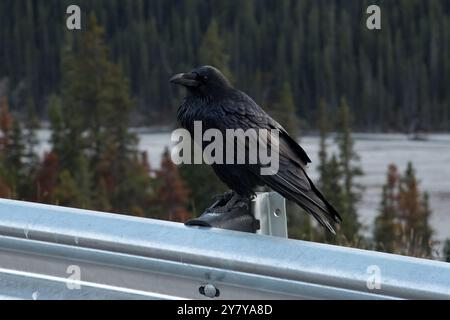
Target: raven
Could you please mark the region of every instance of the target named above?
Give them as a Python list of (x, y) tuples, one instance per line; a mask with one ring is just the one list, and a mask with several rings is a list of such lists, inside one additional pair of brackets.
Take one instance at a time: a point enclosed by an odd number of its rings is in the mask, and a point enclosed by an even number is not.
[(217, 163), (211, 165), (215, 173), (232, 191), (232, 196), (227, 206), (233, 205), (240, 198), (248, 199), (254, 196), (258, 186), (268, 186), (279, 193), (287, 199), (293, 201), (314, 217), (324, 227), (330, 232), (335, 233), (332, 223), (339, 223), (342, 219), (338, 213), (315, 186), (305, 171), (305, 166), (312, 161), (303, 149), (286, 131), (280, 124), (273, 119), (263, 110), (246, 94), (234, 88), (227, 79), (218, 69), (211, 66), (204, 66), (187, 73), (181, 73), (174, 76), (170, 79), (171, 83), (183, 86), (187, 89), (187, 94), (178, 110), (177, 115), (179, 123), (193, 135), (195, 121), (201, 121), (204, 129), (219, 129), (224, 135), (227, 129), (256, 129), (278, 130), (279, 136), (278, 144), (279, 156), (279, 171), (272, 175), (261, 175), (259, 169), (261, 165)]

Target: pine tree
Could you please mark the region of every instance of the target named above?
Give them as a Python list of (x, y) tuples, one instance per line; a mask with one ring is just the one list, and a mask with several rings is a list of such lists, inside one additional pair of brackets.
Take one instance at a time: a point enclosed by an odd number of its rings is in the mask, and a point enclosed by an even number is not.
[(26, 181), (23, 181), (29, 176), (25, 175), (27, 174), (25, 165), (31, 165), (24, 163), (25, 151), (25, 147), (23, 139), (22, 130), (19, 122), (13, 119), (13, 125), (10, 138), (10, 144), (6, 148), (4, 158), (4, 165), (8, 172), (8, 177), (9, 183), (13, 190), (13, 194), (14, 198), (18, 198), (22, 191), (22, 187)]
[(416, 232), (422, 236), (420, 238), (422, 246), (425, 250), (428, 256), (431, 256), (432, 250), (434, 244), (432, 238), (433, 234), (433, 230), (429, 222), (432, 212), (430, 207), (429, 194), (428, 192), (424, 192), (420, 203), (421, 209), (421, 222), (416, 228)]
[(33, 171), (37, 165), (39, 160), (35, 150), (39, 142), (37, 135), (37, 130), (40, 129), (40, 122), (37, 114), (36, 113), (36, 109), (34, 101), (30, 100), (29, 99), (27, 109), (27, 114), (25, 122), (25, 133), (24, 137), (25, 143), (25, 153), (26, 161), (28, 165), (29, 169), (29, 174), (32, 175)]
[(94, 205), (95, 209), (127, 213), (139, 212), (140, 216), (150, 211), (148, 205), (152, 195), (149, 174), (138, 160), (137, 137), (128, 130), (131, 111), (134, 105), (129, 95), (128, 84), (119, 66), (110, 61), (108, 49), (104, 41), (104, 30), (97, 23), (95, 15), (90, 14), (87, 29), (80, 38), (73, 39), (69, 37), (64, 52), (62, 63), (66, 71), (63, 81), (61, 98), (53, 97), (49, 102), (49, 112), (52, 125), (52, 140), (54, 153), (60, 156), (60, 165), (61, 173), (59, 180), (62, 194), (73, 194), (71, 188), (73, 180), (78, 186), (77, 200), (70, 203), (79, 207)]
[(0, 113), (0, 174), (2, 178), (3, 187), (5, 195), (7, 194), (9, 198), (22, 199), (23, 197), (23, 188), (30, 182), (28, 172), (26, 171), (28, 164), (25, 160), (25, 145), (21, 126), (19, 122), (13, 118), (9, 111), (8, 101), (5, 96), (2, 102), (2, 107)]
[(56, 95), (51, 95), (48, 100), (47, 107), (46, 105), (49, 120), (50, 122), (51, 136), (50, 141), (53, 149), (55, 153), (59, 154), (63, 153), (66, 147), (64, 144), (66, 140), (64, 136), (66, 134), (65, 129), (67, 128), (66, 125), (62, 110), (62, 104), (61, 97)]
[(329, 125), (326, 113), (326, 108), (325, 101), (322, 99), (319, 104), (318, 113), (318, 117), (317, 126), (319, 130), (319, 138), (320, 136), (318, 159), (319, 157), (319, 163), (317, 169), (319, 173), (319, 181), (318, 185), (321, 190), (326, 194), (328, 193), (323, 190), (328, 188), (329, 184), (329, 180), (327, 167), (328, 161), (327, 145), (327, 141), (329, 129)]
[(10, 187), (3, 177), (4, 175), (4, 170), (0, 165), (0, 198), (12, 198), (12, 192)]
[(286, 201), (286, 208), (288, 223), (288, 230), (289, 238), (294, 239), (319, 242), (323, 241), (323, 230), (317, 228), (314, 224), (310, 215), (305, 212), (305, 211), (292, 201)]
[(199, 61), (198, 63), (201, 65), (211, 65), (215, 67), (220, 69), (227, 78), (232, 81), (233, 77), (229, 67), (229, 63), (230, 57), (227, 52), (225, 44), (219, 31), (219, 26), (216, 20), (212, 19), (204, 36), (202, 42), (198, 51)]
[(327, 199), (340, 214), (343, 218), (343, 222), (337, 226), (337, 236), (331, 235), (328, 232), (325, 236), (328, 243), (337, 243), (345, 245), (349, 245), (354, 239), (357, 234), (351, 232), (354, 231), (347, 226), (354, 224), (354, 221), (344, 221), (347, 219), (352, 218), (345, 214), (346, 211), (345, 194), (342, 181), (343, 179), (343, 173), (341, 164), (335, 154), (333, 154), (326, 164), (326, 183), (322, 188), (322, 192), (326, 195)]
[[(355, 115), (355, 128), (368, 130), (399, 129), (399, 124), (407, 127), (414, 117), (427, 128), (448, 130), (450, 126), (449, 91), (446, 84), (450, 83), (450, 27), (450, 5), (445, 1), (429, 1), (413, 0), (388, 3), (390, 12), (398, 13), (383, 21), (383, 32), (374, 37), (369, 30), (360, 28), (361, 19), (354, 19), (356, 12), (363, 12), (368, 3), (360, 1), (345, 2), (333, 0), (325, 4), (321, 1), (248, 1), (240, 3), (220, 1), (189, 1), (181, 4), (179, 0), (122, 2), (101, 0), (103, 1), (82, 1), (83, 12), (94, 11), (106, 28), (105, 37), (111, 48), (111, 57), (122, 66), (130, 81), (131, 94), (139, 101), (140, 109), (153, 124), (170, 119), (175, 94), (166, 80), (169, 74), (191, 66), (215, 62), (200, 58), (199, 51), (208, 53), (210, 47), (218, 47), (217, 55), (229, 55), (228, 64), (235, 72), (235, 82), (259, 102), (267, 103), (267, 92), (276, 91), (277, 81), (290, 81), (296, 102), (300, 99), (306, 108), (298, 111), (310, 124), (314, 119), (314, 108), (322, 97), (334, 106), (343, 94), (347, 97)], [(12, 91), (18, 92), (21, 100), (15, 107), (20, 108), (29, 95), (36, 102), (37, 112), (42, 115), (42, 104), (51, 92), (59, 92), (61, 80), (67, 69), (60, 64), (65, 35), (78, 36), (60, 27), (60, 16), (67, 5), (63, 0), (23, 1), (3, 0), (0, 4), (0, 12), (8, 12), (0, 22), (0, 74), (9, 80)], [(200, 50), (207, 37), (213, 45)], [(39, 23), (39, 33), (33, 27)]]
[(380, 212), (375, 221), (374, 239), (377, 250), (393, 253), (398, 252), (399, 248), (399, 237), (400, 227), (398, 223), (399, 212), (398, 205), (399, 197), (398, 193), (399, 191), (400, 177), (396, 165), (390, 164), (388, 170), (386, 183), (383, 187), (382, 198), (380, 205)]
[(446, 239), (444, 246), (443, 255), (444, 253), (444, 261), (449, 262), (450, 262), (450, 239)]
[(192, 212), (195, 216), (199, 215), (213, 203), (213, 197), (226, 191), (226, 187), (217, 177), (211, 167), (205, 164), (198, 165), (192, 164), (188, 165), (184, 164), (180, 166), (179, 171), (182, 178), (188, 188), (191, 192), (187, 206), (188, 211)]
[(157, 194), (157, 200), (163, 217), (168, 218), (166, 220), (183, 222), (191, 218), (191, 214), (186, 209), (189, 194), (189, 190), (188, 190), (180, 176), (177, 168), (171, 159), (169, 150), (165, 149), (161, 162), (161, 167), (157, 174), (158, 183)]
[(41, 164), (37, 171), (35, 181), (36, 188), (36, 192), (35, 201), (38, 202), (50, 204), (56, 204), (55, 200), (54, 193), (57, 187), (60, 168), (59, 167), (59, 160), (57, 155), (53, 151), (45, 154)]
[(296, 108), (291, 88), (289, 82), (284, 82), (279, 93), (277, 95), (276, 101), (272, 105), (272, 107), (268, 110), (272, 117), (282, 125), (292, 137), (297, 138), (299, 133), (299, 121), (296, 112)]
[(29, 98), (27, 109), (27, 113), (24, 124), (24, 134), (17, 132), (18, 136), (17, 137), (16, 149), (21, 153), (22, 163), (22, 168), (18, 171), (21, 176), (18, 185), (18, 194), (22, 200), (32, 199), (36, 194), (34, 180), (40, 161), (39, 156), (36, 151), (39, 142), (38, 140), (37, 131), (40, 127), (40, 122), (36, 112), (34, 101)]
[(112, 206), (110, 202), (110, 196), (109, 189), (105, 180), (102, 176), (97, 183), (96, 190), (93, 203), (95, 208), (100, 211), (109, 212), (113, 211), (112, 210)]
[(65, 170), (60, 173), (58, 178), (58, 182), (57, 186), (54, 191), (54, 199), (55, 203), (62, 206), (71, 207), (76, 207), (81, 208), (82, 199), (80, 198), (80, 194), (77, 183), (73, 178), (70, 172)]
[(8, 167), (5, 162), (7, 154), (11, 141), (11, 134), (13, 123), (12, 117), (9, 112), (9, 108), (7, 98), (3, 96), (2, 100), (0, 112), (0, 197), (5, 198), (13, 198), (13, 191), (8, 176)]
[(10, 137), (13, 125), (13, 119), (9, 111), (9, 107), (7, 98), (6, 96), (2, 98), (2, 101), (0, 113), (0, 130), (1, 134), (0, 139), (0, 152), (4, 152), (7, 147), (10, 143)]
[(346, 100), (342, 98), (338, 113), (337, 133), (336, 140), (339, 150), (339, 162), (342, 172), (343, 182), (342, 186), (343, 190), (343, 207), (341, 212), (343, 220), (340, 229), (345, 238), (350, 241), (359, 235), (361, 225), (358, 220), (357, 205), (362, 196), (362, 187), (354, 181), (363, 174), (362, 170), (359, 164), (359, 156), (354, 150), (354, 142), (351, 133), (351, 127), (352, 117)]
[(429, 217), (431, 213), (428, 202), (428, 194), (421, 195), (418, 186), (418, 182), (415, 175), (415, 171), (411, 162), (409, 162), (406, 170), (401, 180), (399, 196), (399, 204), (400, 218), (402, 222), (402, 233), (404, 241), (409, 245), (406, 251), (408, 255), (417, 256), (428, 256), (431, 254), (432, 244), (431, 242), (432, 230), (428, 222)]

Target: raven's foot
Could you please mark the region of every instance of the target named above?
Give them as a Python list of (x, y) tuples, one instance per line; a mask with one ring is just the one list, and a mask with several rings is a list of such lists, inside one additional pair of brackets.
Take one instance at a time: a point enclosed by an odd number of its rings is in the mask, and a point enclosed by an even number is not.
[(231, 200), (231, 199), (235, 194), (235, 192), (233, 191), (229, 191), (222, 194), (215, 195), (213, 198), (214, 202), (211, 206), (206, 209), (205, 209), (204, 213), (218, 212), (217, 211), (217, 209), (222, 207)]
[(241, 196), (235, 192), (232, 191), (218, 197), (216, 202), (210, 207), (206, 209), (205, 213), (218, 213), (218, 214), (230, 212), (233, 208), (245, 208), (250, 209), (250, 204), (251, 198)]
[(258, 224), (250, 209), (251, 205), (251, 199), (248, 197), (243, 197), (233, 192), (224, 195), (224, 197), (217, 197), (218, 200), (199, 217), (188, 221), (184, 224), (188, 226), (212, 227), (240, 231), (255, 233), (259, 228)]
[(215, 201), (212, 207), (216, 204), (219, 205), (223, 205), (227, 203), (235, 194), (235, 192), (231, 190), (221, 194), (215, 195), (213, 198), (214, 202)]

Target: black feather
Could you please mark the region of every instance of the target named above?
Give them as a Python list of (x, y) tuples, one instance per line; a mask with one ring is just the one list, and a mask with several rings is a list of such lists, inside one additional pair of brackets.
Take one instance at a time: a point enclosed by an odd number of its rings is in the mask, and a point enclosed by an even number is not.
[(261, 165), (246, 165), (212, 164), (213, 169), (220, 179), (230, 188), (243, 196), (249, 196), (254, 195), (255, 189), (261, 185), (266, 185), (279, 193), (286, 198), (296, 203), (315, 218), (319, 223), (329, 231), (334, 233), (333, 223), (339, 223), (342, 219), (338, 213), (315, 186), (306, 173), (304, 168), (311, 161), (304, 149), (290, 136), (283, 127), (260, 108), (248, 95), (233, 88), (222, 74), (217, 69), (210, 67), (202, 67), (190, 73), (199, 75), (199, 85), (195, 87), (188, 87), (188, 94), (178, 111), (178, 119), (181, 125), (193, 134), (193, 121), (202, 121), (204, 131), (212, 128), (220, 130), (225, 136), (226, 129), (274, 129), (279, 131), (279, 155), (280, 159), (279, 170), (275, 175), (260, 175)]

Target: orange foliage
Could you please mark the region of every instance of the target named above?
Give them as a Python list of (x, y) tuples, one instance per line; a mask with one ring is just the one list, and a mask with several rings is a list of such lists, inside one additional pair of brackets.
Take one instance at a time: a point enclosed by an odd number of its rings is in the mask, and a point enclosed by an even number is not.
[(44, 155), (43, 161), (36, 175), (37, 197), (37, 202), (53, 204), (54, 198), (54, 192), (57, 185), (58, 178), (59, 172), (59, 162), (57, 154), (54, 152), (49, 152)]
[(0, 137), (0, 151), (5, 150), (6, 148), (10, 143), (10, 136), (12, 128), (13, 122), (12, 116), (9, 112), (7, 97), (3, 97), (2, 100), (1, 108), (0, 113), (0, 130), (2, 135)]
[(157, 190), (158, 199), (157, 200), (161, 207), (162, 213), (167, 216), (168, 220), (174, 221), (183, 222), (191, 218), (192, 214), (187, 211), (186, 206), (189, 198), (189, 191), (180, 176), (176, 165), (171, 160), (168, 150), (166, 149), (163, 155), (160, 169), (157, 173), (157, 177), (160, 182), (160, 184)]

